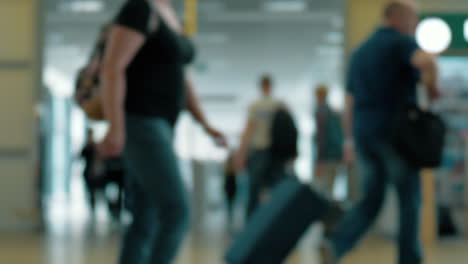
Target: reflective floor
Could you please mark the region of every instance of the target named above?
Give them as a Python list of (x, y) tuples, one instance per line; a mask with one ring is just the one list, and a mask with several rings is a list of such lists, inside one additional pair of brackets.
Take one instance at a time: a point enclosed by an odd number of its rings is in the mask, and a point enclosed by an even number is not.
[[(122, 224), (117, 224), (111, 220), (105, 203), (102, 199), (98, 204), (95, 216), (91, 216), (85, 201), (85, 194), (81, 183), (77, 182), (72, 185), (77, 186), (76, 190), (72, 188), (71, 197), (57, 195), (55, 199), (47, 201), (45, 231), (26, 234), (0, 235), (0, 264), (108, 264), (117, 263), (118, 250), (120, 242), (120, 237), (124, 229)], [(195, 215), (191, 234), (187, 239), (175, 264), (223, 264), (222, 256), (231, 239), (230, 231), (227, 227), (226, 215), (222, 199), (214, 199), (203, 206), (194, 204), (194, 208), (205, 208), (202, 214), (194, 212)], [(348, 264), (395, 264), (395, 250), (392, 242), (375, 236), (370, 235), (343, 263)], [(442, 242), (426, 250), (426, 264), (468, 264), (468, 241), (459, 239), (453, 239)], [(287, 264), (318, 264), (317, 247), (321, 232), (319, 226), (313, 226), (287, 262)], [(238, 206), (234, 223), (239, 227), (242, 223), (242, 208)], [(128, 217), (124, 217), (124, 222), (129, 221)], [(81, 179), (75, 176), (74, 181)]]
[[(106, 218), (105, 214), (98, 215), (94, 222), (74, 214), (77, 208), (69, 207), (66, 214), (56, 215), (54, 221), (50, 222), (47, 231), (43, 234), (1, 235), (0, 240), (0, 263), (31, 264), (93, 264), (116, 263), (120, 236), (122, 229), (121, 225), (114, 224)], [(224, 218), (213, 215), (210, 224), (213, 228), (200, 228), (202, 234), (193, 234), (188, 238), (176, 264), (215, 264), (222, 263), (222, 252), (229, 243), (229, 234), (224, 228)], [(391, 264), (395, 263), (394, 248), (391, 242), (371, 236), (351, 255), (342, 263), (347, 264), (361, 264), (366, 263)], [(435, 246), (426, 250), (428, 264), (466, 264), (468, 257), (468, 243), (461, 240), (452, 240), (439, 243)], [(320, 228), (313, 227), (297, 250), (286, 263), (291, 264), (313, 264), (318, 263), (316, 251)]]

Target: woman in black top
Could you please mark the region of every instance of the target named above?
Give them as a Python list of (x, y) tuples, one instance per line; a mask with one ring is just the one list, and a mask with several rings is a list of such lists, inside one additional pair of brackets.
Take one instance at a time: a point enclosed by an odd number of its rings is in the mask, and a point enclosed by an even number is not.
[(169, 0), (133, 0), (126, 3), (117, 16), (111, 31), (101, 75), (104, 112), (110, 126), (108, 133), (100, 147), (104, 156), (111, 157), (119, 156), (123, 152), (128, 171), (127, 183), (132, 202), (131, 208), (134, 219), (124, 239), (120, 260), (121, 264), (137, 264), (142, 263), (167, 264), (172, 262), (182, 241), (188, 226), (189, 210), (188, 201), (172, 144), (174, 126), (181, 111), (186, 107), (212, 137), (221, 145), (225, 145), (224, 136), (208, 124), (201, 110), (195, 93), (184, 73), (184, 67), (194, 59), (194, 49), (190, 41), (183, 35), (183, 31)]

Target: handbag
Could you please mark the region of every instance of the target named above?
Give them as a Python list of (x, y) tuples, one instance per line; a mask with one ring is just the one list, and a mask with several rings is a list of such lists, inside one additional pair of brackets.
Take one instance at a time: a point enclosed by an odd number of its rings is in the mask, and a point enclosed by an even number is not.
[(445, 124), (441, 117), (432, 112), (421, 109), (416, 103), (402, 103), (397, 113), (393, 130), (392, 142), (397, 151), (413, 166), (419, 168), (435, 168), (440, 166), (442, 162), (443, 151), (445, 143), (445, 138), (447, 129)]
[(85, 113), (87, 117), (93, 120), (99, 121), (103, 121), (105, 119), (104, 116), (104, 112), (102, 104), (102, 100), (99, 92), (95, 92), (90, 98), (86, 100), (80, 105), (82, 109)]
[(77, 82), (76, 84), (75, 99), (78, 104), (84, 112), (88, 118), (93, 120), (100, 121), (104, 120), (104, 113), (103, 109), (101, 96), (98, 79), (92, 76), (88, 76), (85, 69), (82, 69), (78, 74)]
[[(76, 84), (75, 99), (88, 118), (98, 121), (103, 121), (105, 118), (101, 94), (99, 75), (100, 68), (94, 75), (88, 75), (85, 67), (79, 71)], [(100, 60), (103, 58), (107, 43), (105, 37), (98, 42), (98, 44), (94, 53), (94, 58)], [(154, 5), (150, 4), (153, 11), (148, 22), (149, 31), (155, 31), (157, 24), (158, 11)]]

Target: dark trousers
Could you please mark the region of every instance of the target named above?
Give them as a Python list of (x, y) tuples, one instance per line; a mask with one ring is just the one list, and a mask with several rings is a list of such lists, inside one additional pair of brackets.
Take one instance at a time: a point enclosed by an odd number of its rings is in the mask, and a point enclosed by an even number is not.
[(255, 151), (250, 154), (248, 163), (249, 185), (249, 199), (247, 209), (247, 219), (251, 216), (257, 208), (260, 202), (261, 193), (272, 188), (281, 180), (288, 176), (289, 176), (288, 167), (288, 160), (273, 154), (267, 151)]
[(165, 120), (157, 118), (151, 118), (128, 115), (127, 120), (127, 140), (124, 155), (127, 170), (125, 175), (130, 205), (133, 221), (124, 237), (120, 260), (120, 264), (141, 264), (145, 263), (164, 264), (171, 264), (177, 255), (178, 250), (189, 227), (189, 206), (187, 194), (182, 179), (178, 162), (173, 147), (173, 130), (169, 123)]
[(86, 189), (88, 202), (91, 210), (94, 212), (96, 205), (96, 196), (99, 188), (98, 187), (92, 173), (86, 170), (85, 170), (84, 174), (84, 178), (85, 188)]
[(345, 217), (336, 232), (331, 238), (331, 242), (336, 252), (338, 258), (341, 258), (351, 251), (358, 242), (369, 229), (375, 221), (385, 201), (387, 187), (392, 184), (396, 189), (398, 196), (400, 213), (398, 217), (399, 223), (398, 248), (399, 253), (398, 264), (418, 264), (422, 263), (422, 251), (419, 234), (420, 224), (421, 188), (419, 170), (409, 165), (395, 150), (391, 145), (385, 142), (371, 142), (373, 143), (358, 144), (358, 162), (360, 166), (360, 172), (364, 182), (362, 198)]

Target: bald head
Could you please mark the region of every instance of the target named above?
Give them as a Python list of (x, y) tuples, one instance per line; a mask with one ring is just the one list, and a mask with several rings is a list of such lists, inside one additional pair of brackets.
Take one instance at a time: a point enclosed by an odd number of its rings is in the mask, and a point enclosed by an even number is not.
[(407, 2), (399, 1), (392, 1), (384, 8), (384, 18), (386, 26), (393, 28), (403, 34), (408, 35), (414, 35), (415, 30), (418, 22), (418, 17), (415, 6)]
[(396, 14), (397, 14), (403, 11), (404, 11), (405, 8), (408, 8), (408, 4), (402, 2), (396, 1), (392, 1), (385, 7), (384, 16), (387, 20)]

